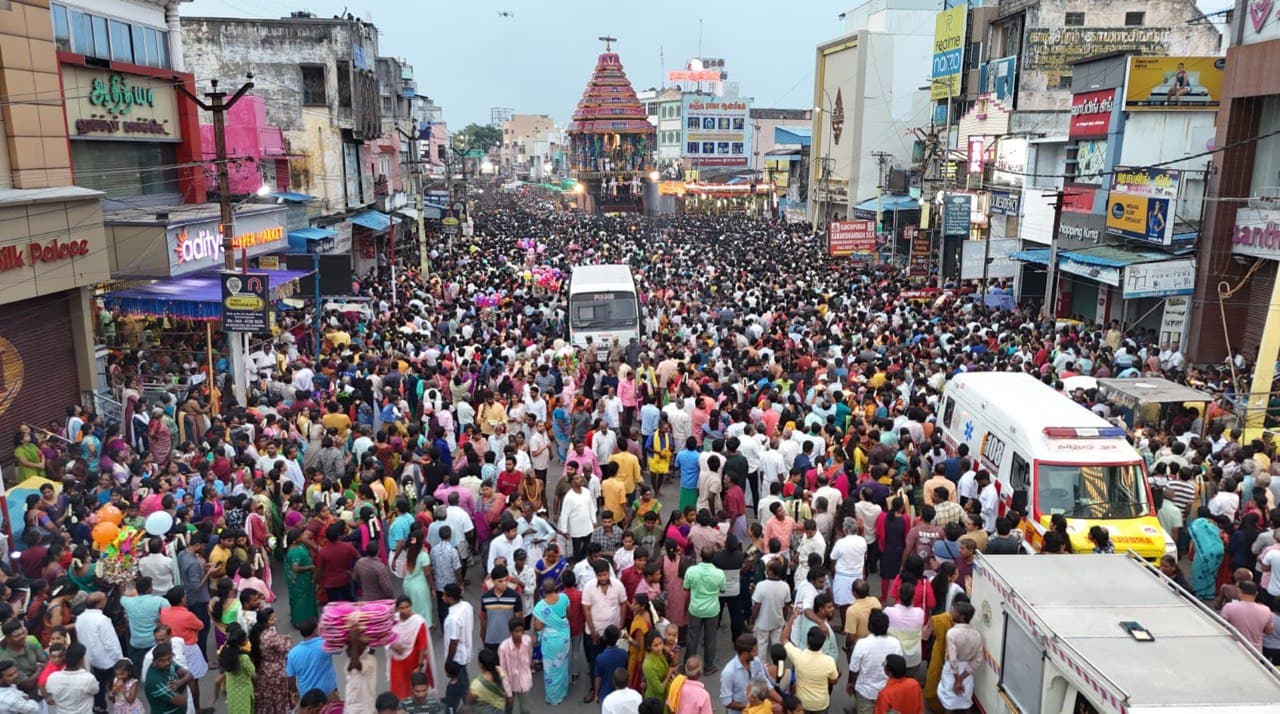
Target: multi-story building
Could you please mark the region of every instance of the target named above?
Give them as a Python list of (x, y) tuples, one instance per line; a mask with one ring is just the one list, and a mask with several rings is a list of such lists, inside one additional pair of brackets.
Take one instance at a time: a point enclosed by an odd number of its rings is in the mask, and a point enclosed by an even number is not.
[(289, 182), (292, 191), (319, 199), (321, 216), (315, 219), (315, 226), (333, 232), (332, 252), (352, 254), (354, 269), (361, 275), (387, 260), (394, 219), (376, 208), (378, 178), (390, 164), (398, 164), (399, 146), (383, 142), (382, 97), (377, 73), (378, 31), (373, 25), (352, 17), (320, 18), (300, 12), (278, 20), (183, 17), (181, 22), (188, 69), (199, 77), (219, 78), (228, 85), (253, 73), (256, 93), (264, 97), (268, 122), (282, 130), (290, 145)]
[(683, 102), (683, 92), (677, 87), (666, 87), (656, 95), (657, 102), (656, 111), (657, 146), (655, 153), (655, 162), (665, 179), (675, 179), (683, 176), (683, 167), (680, 161), (683, 148), (683, 136), (684, 124), (682, 120)]
[[(1254, 416), (1269, 410), (1267, 402), (1273, 392), (1270, 367), (1276, 360), (1280, 334), (1277, 288), (1280, 284), (1280, 143), (1274, 135), (1280, 128), (1280, 74), (1273, 69), (1280, 64), (1280, 20), (1269, 5), (1242, 0), (1236, 4), (1230, 47), (1225, 56), (1227, 79), (1223, 84), (1213, 144), (1222, 150), (1214, 155), (1204, 227), (1198, 252), (1197, 299), (1189, 306), (1190, 361), (1197, 363), (1221, 363), (1230, 350), (1238, 350), (1256, 366), (1249, 413)], [(1226, 301), (1225, 315), (1220, 308), (1219, 285), (1231, 285), (1234, 292)]]
[[(72, 154), (63, 115), (55, 21), (45, 0), (13, 0), (0, 5), (0, 83), (8, 94), (0, 109), (0, 309), (7, 316), (0, 323), (0, 431), (15, 434), (22, 423), (41, 428), (64, 418), (67, 404), (80, 403), (94, 391), (97, 373), (93, 330), (96, 316), (91, 296), (92, 286), (109, 279), (108, 242), (103, 227), (102, 192), (73, 185)], [(0, 441), (0, 465), (12, 463), (12, 439)], [(102, 174), (84, 169), (85, 178)]]
[[(929, 116), (927, 95), (918, 89), (928, 81), (938, 3), (934, 0), (869, 0), (844, 14), (844, 35), (820, 45), (815, 50), (811, 159), (809, 170), (809, 218), (818, 222), (851, 217), (857, 204), (875, 198), (887, 168), (906, 166), (911, 162), (915, 140), (908, 130), (926, 123)], [(887, 154), (887, 161), (876, 157), (876, 152)]]
[(442, 109), (430, 98), (420, 93), (412, 97), (410, 112), (412, 125), (417, 129), (419, 158), (424, 176), (444, 176), (448, 161), (448, 132)]
[[(524, 114), (512, 113), (501, 125), (503, 140), (498, 150), (499, 158), (498, 170), (504, 176), (519, 178), (528, 178), (535, 175), (534, 165), (538, 165), (537, 171), (541, 173), (543, 164), (549, 161), (549, 147), (556, 135), (557, 129), (554, 119), (548, 115), (538, 114)], [(563, 146), (562, 138), (556, 145)]]
[(799, 128), (807, 130), (812, 126), (812, 109), (787, 109), (752, 107), (749, 112), (749, 118), (753, 125), (753, 142), (751, 150), (753, 158), (752, 165), (758, 168), (764, 167), (764, 156), (776, 148), (776, 128)]

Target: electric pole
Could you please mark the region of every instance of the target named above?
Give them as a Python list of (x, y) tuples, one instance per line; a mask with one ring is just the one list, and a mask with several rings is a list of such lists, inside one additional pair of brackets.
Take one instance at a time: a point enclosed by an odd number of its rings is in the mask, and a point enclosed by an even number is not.
[[(224, 256), (224, 267), (227, 272), (235, 272), (235, 254), (233, 245), (234, 229), (234, 209), (231, 198), (225, 130), (226, 126), (225, 114), (254, 86), (252, 73), (248, 73), (246, 82), (227, 99), (227, 93), (218, 89), (218, 79), (211, 80), (211, 91), (204, 94), (209, 99), (207, 103), (185, 89), (181, 84), (175, 85), (200, 108), (212, 114), (220, 211), (220, 226)], [(247, 404), (248, 379), (246, 333), (223, 330), (227, 337), (235, 397), (240, 405)], [(315, 309), (320, 310), (318, 303)]]
[(1046, 283), (1044, 303), (1042, 309), (1045, 315), (1051, 318), (1057, 316), (1052, 304), (1055, 297), (1056, 265), (1058, 250), (1057, 244), (1063, 208), (1067, 194), (1065, 189), (1060, 189), (1055, 193), (1054, 204), (1054, 218), (1050, 241), (1048, 263), (1046, 271)]

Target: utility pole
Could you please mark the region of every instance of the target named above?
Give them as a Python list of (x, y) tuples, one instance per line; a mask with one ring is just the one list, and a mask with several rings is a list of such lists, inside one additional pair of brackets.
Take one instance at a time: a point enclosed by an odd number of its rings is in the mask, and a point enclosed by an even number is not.
[[(879, 180), (877, 185), (875, 230), (878, 236), (882, 231), (883, 218), (882, 203), (882, 199), (885, 187), (887, 183), (887, 174), (886, 170), (890, 159), (893, 156), (887, 152), (878, 151), (871, 154), (877, 160), (879, 168)], [(896, 245), (896, 234), (894, 237), (894, 252), (896, 261), (897, 243)]]
[[(248, 73), (246, 82), (237, 89), (228, 100), (226, 92), (218, 90), (218, 79), (211, 80), (211, 91), (204, 94), (210, 100), (206, 102), (189, 92), (182, 84), (174, 85), (199, 107), (212, 114), (220, 211), (220, 226), (224, 256), (224, 269), (228, 272), (235, 272), (235, 257), (233, 244), (234, 230), (234, 209), (231, 198), (225, 130), (226, 126), (225, 114), (254, 86), (252, 73)], [(228, 341), (234, 386), (234, 394), (238, 403), (242, 405), (246, 404), (248, 380), (246, 333), (225, 331)], [(316, 310), (321, 309), (317, 303)]]
[(1059, 189), (1056, 193), (1054, 201), (1054, 218), (1052, 230), (1050, 237), (1050, 243), (1048, 263), (1046, 271), (1046, 283), (1044, 303), (1041, 311), (1050, 318), (1057, 316), (1053, 306), (1056, 290), (1056, 266), (1058, 251), (1058, 238), (1063, 208), (1067, 194), (1065, 189)]

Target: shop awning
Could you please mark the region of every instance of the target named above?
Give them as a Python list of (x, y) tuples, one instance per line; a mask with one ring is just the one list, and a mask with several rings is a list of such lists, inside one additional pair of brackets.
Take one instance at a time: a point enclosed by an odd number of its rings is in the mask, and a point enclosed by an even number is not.
[(404, 217), (408, 219), (412, 222), (416, 222), (418, 218), (418, 212), (416, 208), (412, 207), (404, 207), (396, 210), (396, 214)]
[(1137, 251), (1111, 246), (1098, 246), (1090, 248), (1060, 253), (1059, 258), (1064, 261), (1070, 261), (1083, 264), (1104, 267), (1121, 268), (1135, 263), (1150, 262), (1164, 260), (1169, 258), (1168, 254), (1150, 251)]
[(1030, 249), (1014, 252), (1009, 255), (1014, 260), (1042, 265), (1048, 265), (1050, 249), (1045, 248), (1043, 249)]
[(797, 126), (776, 126), (774, 136), (774, 144), (810, 146), (812, 141), (812, 132), (811, 127)]
[(304, 203), (320, 200), (318, 197), (300, 193), (292, 192), (277, 192), (270, 195), (275, 198), (282, 199), (286, 201)]
[[(906, 195), (884, 195), (878, 199), (881, 212), (889, 212), (911, 210), (920, 210), (919, 200)], [(873, 197), (856, 205), (855, 210), (874, 213), (877, 209), (877, 198)]]
[(1131, 408), (1150, 403), (1162, 403), (1209, 402), (1214, 400), (1214, 395), (1166, 379), (1141, 377), (1132, 379), (1097, 379), (1098, 388), (1107, 399), (1118, 404)]
[(377, 211), (371, 210), (353, 215), (349, 219), (351, 223), (367, 228), (376, 232), (380, 232), (388, 230), (391, 224), (391, 219), (387, 214)]
[(447, 210), (450, 210), (446, 206), (430, 203), (423, 203), (424, 218), (431, 219), (440, 219)]
[(309, 248), (309, 243), (328, 240), (336, 236), (336, 231), (329, 228), (310, 227), (289, 231), (287, 236), (291, 252), (304, 253), (312, 252)]
[(311, 227), (289, 231), (288, 236), (291, 242), (295, 239), (306, 241), (322, 240), (337, 235), (335, 230), (328, 228), (317, 228)]
[[(194, 275), (160, 281), (107, 294), (104, 298), (105, 307), (127, 315), (151, 317), (170, 317), (199, 320), (220, 320), (222, 315), (222, 291), (219, 273), (202, 273)], [(279, 271), (264, 271), (268, 278), (268, 287), (273, 301), (286, 297), (296, 289), (297, 281), (313, 273), (307, 270), (283, 270)]]

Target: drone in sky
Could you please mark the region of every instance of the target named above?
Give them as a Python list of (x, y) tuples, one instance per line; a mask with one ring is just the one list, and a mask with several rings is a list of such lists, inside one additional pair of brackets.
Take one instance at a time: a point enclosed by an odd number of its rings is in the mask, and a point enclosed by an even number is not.
[(510, 11), (504, 10), (500, 10), (496, 12), (500, 17), (505, 18), (514, 18), (514, 13)]

